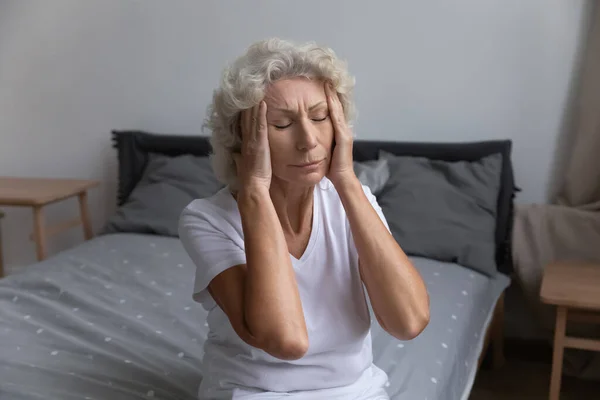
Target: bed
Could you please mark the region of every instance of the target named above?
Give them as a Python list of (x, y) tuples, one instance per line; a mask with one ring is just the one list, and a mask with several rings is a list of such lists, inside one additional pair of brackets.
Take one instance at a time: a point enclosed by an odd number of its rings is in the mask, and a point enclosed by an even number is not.
[[(30, 266), (19, 273), (0, 280), (0, 398), (19, 400), (42, 399), (195, 399), (202, 372), (200, 364), (203, 354), (202, 344), (208, 333), (205, 310), (191, 298), (195, 269), (177, 238), (167, 230), (151, 229), (146, 221), (139, 221), (143, 212), (137, 203), (139, 213), (127, 220), (121, 218), (121, 229), (106, 229), (89, 241)], [(468, 398), (475, 376), (488, 347), (494, 349), (494, 362), (501, 362), (503, 293), (510, 283), (510, 233), (514, 187), (509, 141), (488, 141), (473, 143), (416, 143), (356, 141), (355, 158), (359, 163), (377, 159), (383, 150), (395, 155), (409, 157), (409, 161), (437, 160), (450, 163), (479, 160), (492, 154), (500, 157), (492, 236), (494, 273), (468, 265), (474, 259), (431, 257), (416, 252), (409, 256), (426, 281), (431, 300), (431, 322), (424, 332), (414, 340), (405, 342), (392, 338), (374, 322), (372, 326), (374, 362), (388, 373), (390, 380), (387, 389), (392, 399), (459, 400)], [(205, 157), (211, 149), (206, 138), (116, 130), (113, 134), (119, 162), (118, 206), (122, 209), (130, 205), (142, 181), (149, 178), (149, 162), (156, 156), (175, 158), (182, 156)], [(170, 193), (164, 185), (158, 193)]]

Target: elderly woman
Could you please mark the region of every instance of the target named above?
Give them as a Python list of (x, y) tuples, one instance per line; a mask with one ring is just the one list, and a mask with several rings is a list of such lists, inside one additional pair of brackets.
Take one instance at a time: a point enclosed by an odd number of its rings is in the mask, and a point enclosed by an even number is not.
[(193, 298), (207, 309), (210, 330), (205, 344), (204, 375), (198, 395), (203, 399), (386, 399), (386, 374), (373, 364), (367, 293), (379, 325), (391, 335), (404, 341), (415, 338), (429, 321), (429, 301), (424, 282), (392, 235), (374, 196), (359, 181), (353, 170), (353, 135), (348, 124), (353, 114), (352, 92), (354, 80), (332, 50), (311, 44), (298, 45), (274, 39), (253, 44), (233, 65), (225, 70), (220, 87), (215, 93), (206, 125), (212, 130), (214, 173), (227, 186), (210, 198), (195, 200), (184, 209), (180, 221), (180, 240), (197, 267)]

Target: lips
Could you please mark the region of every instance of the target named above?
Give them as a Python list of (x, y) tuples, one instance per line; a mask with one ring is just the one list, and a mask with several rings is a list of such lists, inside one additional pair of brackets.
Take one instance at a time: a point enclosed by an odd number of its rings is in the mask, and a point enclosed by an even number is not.
[(308, 163), (293, 165), (296, 167), (302, 168), (313, 167), (318, 165), (324, 160), (321, 160), (317, 161)]

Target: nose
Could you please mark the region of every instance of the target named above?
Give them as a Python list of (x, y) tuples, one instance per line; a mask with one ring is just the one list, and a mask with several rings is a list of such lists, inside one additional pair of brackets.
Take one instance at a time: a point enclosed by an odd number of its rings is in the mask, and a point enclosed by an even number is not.
[(297, 134), (297, 146), (298, 150), (303, 151), (308, 151), (314, 149), (318, 143), (317, 138), (318, 132), (317, 128), (313, 126), (314, 125), (307, 121), (303, 121), (299, 124), (299, 128)]

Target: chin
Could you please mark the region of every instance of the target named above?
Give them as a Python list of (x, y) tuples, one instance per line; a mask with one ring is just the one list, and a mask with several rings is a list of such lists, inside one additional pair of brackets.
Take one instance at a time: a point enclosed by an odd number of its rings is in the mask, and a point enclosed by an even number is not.
[(320, 171), (316, 172), (304, 174), (295, 174), (288, 179), (288, 182), (301, 186), (312, 186), (316, 185), (325, 177), (325, 173)]
[(323, 174), (310, 174), (309, 176), (301, 177), (299, 180), (304, 184), (308, 186), (313, 186), (317, 184), (323, 179), (325, 175)]

